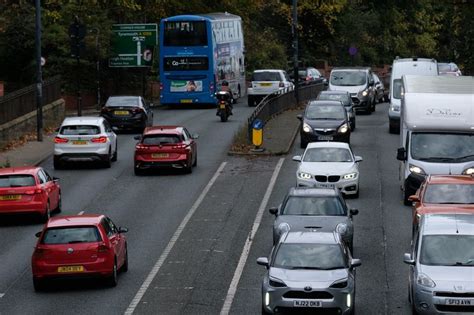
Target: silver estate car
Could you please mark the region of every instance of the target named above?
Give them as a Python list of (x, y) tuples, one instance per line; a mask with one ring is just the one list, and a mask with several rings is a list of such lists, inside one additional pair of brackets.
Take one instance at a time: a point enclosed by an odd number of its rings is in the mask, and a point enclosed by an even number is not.
[(109, 123), (102, 117), (68, 117), (62, 123), (54, 140), (54, 168), (59, 169), (63, 167), (66, 162), (85, 161), (96, 162), (100, 162), (106, 167), (110, 167), (112, 161), (117, 161), (117, 137)]
[(412, 253), (405, 253), (404, 262), (410, 265), (409, 278), (409, 298), (414, 314), (474, 314), (474, 215), (468, 214), (426, 214), (421, 217), (420, 225), (413, 239)]
[(296, 231), (331, 232), (335, 231), (339, 232), (349, 248), (353, 253), (353, 239), (354, 231), (352, 217), (360, 212), (356, 209), (349, 209), (341, 193), (335, 189), (311, 188), (290, 188), (281, 205), (277, 208), (270, 208), (268, 211), (276, 216), (273, 228), (273, 240), (275, 245), (282, 232), (286, 231), (288, 226), (289, 230)]
[(284, 234), (273, 248), (269, 258), (261, 257), (257, 259), (257, 264), (266, 266), (267, 270), (262, 283), (262, 314), (284, 313), (292, 311), (311, 311), (323, 314), (340, 314), (345, 315), (354, 313), (355, 283), (355, 267), (362, 265), (359, 259), (353, 259), (349, 250), (337, 232), (293, 232), (289, 231)]

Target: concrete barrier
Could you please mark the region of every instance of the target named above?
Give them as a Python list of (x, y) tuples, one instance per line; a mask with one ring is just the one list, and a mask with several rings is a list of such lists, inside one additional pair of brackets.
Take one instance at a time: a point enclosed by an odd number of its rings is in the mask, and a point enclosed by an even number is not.
[[(19, 139), (28, 134), (36, 133), (36, 110), (1, 125), (0, 126), (0, 150), (2, 149), (11, 142)], [(57, 128), (63, 120), (65, 116), (65, 103), (63, 99), (60, 99), (44, 106), (43, 107), (43, 124), (44, 128)]]

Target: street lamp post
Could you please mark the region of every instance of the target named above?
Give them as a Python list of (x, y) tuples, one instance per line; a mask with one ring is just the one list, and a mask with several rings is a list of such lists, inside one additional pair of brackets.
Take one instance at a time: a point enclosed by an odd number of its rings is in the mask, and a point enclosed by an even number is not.
[(295, 87), (294, 91), (295, 95), (296, 103), (299, 104), (299, 100), (298, 85), (299, 81), (298, 70), (298, 43), (297, 24), (298, 26), (297, 17), (297, 0), (293, 0), (293, 16), (292, 23), (293, 45), (294, 52), (293, 56), (294, 68), (294, 81)]
[(36, 94), (37, 116), (37, 141), (43, 141), (42, 129), (43, 127), (42, 97), (42, 81), (41, 48), (41, 5), (40, 0), (35, 0), (35, 7), (36, 15), (35, 22), (36, 26), (35, 31), (35, 39), (36, 61)]

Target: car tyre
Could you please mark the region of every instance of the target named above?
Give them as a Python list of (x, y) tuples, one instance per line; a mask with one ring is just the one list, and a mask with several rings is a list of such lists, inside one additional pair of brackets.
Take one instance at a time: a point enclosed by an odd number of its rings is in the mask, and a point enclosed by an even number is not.
[(105, 160), (104, 161), (104, 167), (107, 168), (111, 168), (111, 163), (112, 159), (111, 154), (111, 150), (109, 147), (109, 152)]
[(412, 204), (412, 202), (407, 199), (412, 195), (416, 193), (416, 191), (414, 191), (410, 190), (405, 184), (403, 194), (403, 201), (405, 206), (411, 206)]
[(36, 292), (40, 292), (44, 290), (45, 289), (45, 285), (44, 280), (41, 280), (35, 277), (33, 277), (33, 285), (34, 289)]
[(352, 195), (354, 199), (358, 199), (360, 194), (360, 188), (358, 188), (357, 192), (353, 195)]
[(195, 155), (194, 162), (192, 166), (195, 167), (197, 166), (197, 160), (198, 156), (197, 158), (197, 152)]
[(142, 169), (135, 167), (134, 168), (134, 172), (135, 176), (140, 176), (144, 175), (144, 171)]
[(300, 147), (301, 149), (305, 149), (307, 147), (308, 143), (309, 142), (307, 142), (302, 139), (300, 139)]
[(118, 282), (118, 277), (117, 262), (115, 257), (114, 264), (112, 271), (112, 274), (107, 278), (107, 282), (108, 286), (113, 287), (117, 286)]
[(262, 315), (266, 315), (270, 314), (265, 308), (262, 304), (261, 313)]
[(116, 140), (116, 147), (113, 155), (111, 161), (115, 162), (116, 160), (117, 162), (118, 156), (118, 144)]
[(50, 202), (48, 199), (46, 207), (44, 214), (41, 214), (40, 219), (41, 222), (44, 223), (48, 222), (49, 219), (51, 214), (50, 206)]
[(390, 121), (389, 122), (389, 133), (392, 134), (398, 134), (399, 132), (399, 128), (396, 127), (398, 126), (393, 125), (395, 124)]
[(356, 128), (356, 125), (355, 118), (351, 123), (351, 129), (353, 132)]
[(127, 272), (128, 270), (128, 248), (126, 244), (125, 249), (125, 259), (121, 269), (122, 272)]
[(190, 174), (192, 173), (193, 169), (192, 162), (188, 164), (185, 168), (185, 173)]
[(62, 201), (61, 192), (59, 192), (58, 199), (58, 204), (55, 210), (56, 213), (60, 213), (62, 210)]

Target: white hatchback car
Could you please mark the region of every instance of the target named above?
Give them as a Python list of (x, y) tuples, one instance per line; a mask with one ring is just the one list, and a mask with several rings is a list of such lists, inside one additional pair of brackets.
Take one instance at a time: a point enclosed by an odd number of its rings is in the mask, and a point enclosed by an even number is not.
[(294, 88), (294, 84), (290, 80), (289, 76), (284, 70), (272, 69), (263, 69), (261, 70), (255, 70), (252, 75), (251, 81), (247, 90), (248, 102), (248, 106), (255, 106), (266, 96), (282, 89), (289, 88)]
[(362, 161), (362, 157), (354, 155), (350, 147), (347, 143), (337, 142), (313, 142), (308, 144), (303, 156), (294, 156), (292, 160), (301, 162), (296, 173), (296, 187), (338, 188), (344, 195), (350, 195), (356, 198), (359, 196), (359, 172), (358, 163)]
[(82, 161), (101, 162), (106, 167), (110, 167), (112, 161), (117, 161), (117, 137), (109, 123), (102, 117), (68, 117), (62, 123), (54, 140), (54, 168), (59, 169), (63, 167), (66, 162)]

